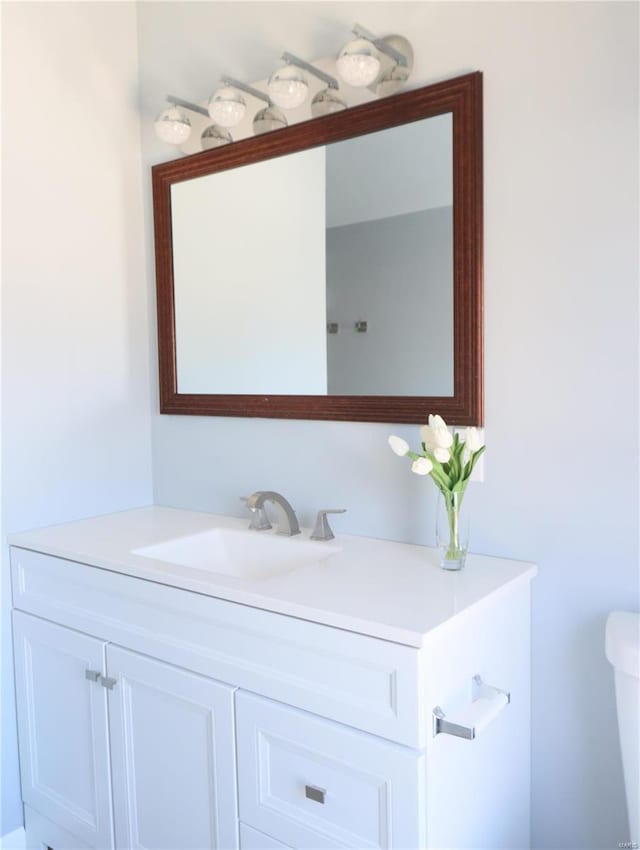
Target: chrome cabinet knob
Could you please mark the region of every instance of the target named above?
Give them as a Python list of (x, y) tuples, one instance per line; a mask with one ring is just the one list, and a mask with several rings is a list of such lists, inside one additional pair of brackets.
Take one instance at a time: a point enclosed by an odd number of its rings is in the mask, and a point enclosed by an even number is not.
[(318, 803), (323, 804), (325, 803), (326, 790), (315, 786), (309, 785), (305, 785), (305, 796), (306, 798)]

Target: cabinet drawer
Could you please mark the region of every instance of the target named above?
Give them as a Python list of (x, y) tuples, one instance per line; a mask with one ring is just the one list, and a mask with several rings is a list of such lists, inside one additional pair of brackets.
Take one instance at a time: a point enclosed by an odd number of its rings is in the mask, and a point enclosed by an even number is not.
[(242, 823), (240, 825), (240, 850), (291, 850), (282, 843)]
[(241, 820), (296, 850), (318, 850), (324, 848), (403, 848), (414, 850), (424, 844), (424, 757), (421, 753), (342, 726), (240, 690), (236, 695), (239, 801)]

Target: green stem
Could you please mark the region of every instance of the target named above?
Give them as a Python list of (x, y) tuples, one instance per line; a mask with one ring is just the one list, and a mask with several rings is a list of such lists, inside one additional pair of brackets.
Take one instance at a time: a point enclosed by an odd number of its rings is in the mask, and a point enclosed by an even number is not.
[(462, 493), (443, 492), (447, 514), (449, 533), (449, 541), (447, 550), (445, 556), (446, 560), (457, 560), (460, 556), (461, 552), (460, 537), (460, 511), (462, 499)]
[(459, 550), (459, 511), (454, 499), (452, 499), (450, 504), (447, 506), (450, 537), (450, 550)]

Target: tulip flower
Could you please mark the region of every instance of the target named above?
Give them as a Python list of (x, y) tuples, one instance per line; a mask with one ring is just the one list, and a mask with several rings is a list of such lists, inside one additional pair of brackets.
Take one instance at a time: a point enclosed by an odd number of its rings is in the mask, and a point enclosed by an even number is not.
[(388, 442), (392, 450), (399, 456), (405, 456), (409, 451), (409, 444), (403, 439), (394, 435), (388, 437)]
[(449, 449), (453, 442), (453, 437), (442, 417), (429, 415), (429, 424), (421, 427), (421, 437), (426, 449), (432, 452), (437, 449)]
[(465, 432), (465, 440), (464, 438), (465, 448), (472, 453), (479, 450), (483, 445), (482, 438), (479, 429), (472, 427), (468, 427)]
[(419, 457), (412, 463), (412, 472), (419, 475), (427, 475), (431, 473), (433, 468), (432, 462), (428, 459), (424, 457)]
[(438, 415), (429, 415), (428, 424), (420, 427), (422, 451), (413, 453), (405, 440), (394, 435), (387, 438), (391, 448), (398, 456), (408, 456), (412, 461), (412, 472), (421, 475), (430, 475), (445, 497), (457, 492), (459, 504), (465, 490), (476, 462), (485, 449), (479, 429), (470, 427), (465, 430), (463, 440), (458, 433), (452, 434), (443, 418)]

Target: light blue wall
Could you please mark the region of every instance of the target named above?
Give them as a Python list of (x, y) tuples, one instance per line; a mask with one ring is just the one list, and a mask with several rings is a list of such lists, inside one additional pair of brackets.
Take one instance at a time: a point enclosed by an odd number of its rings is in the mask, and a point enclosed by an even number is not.
[[(609, 609), (638, 607), (638, 294), (637, 290), (638, 166), (638, 6), (630, 3), (396, 3), (139, 4), (139, 30), (143, 109), (150, 120), (167, 72), (164, 45), (171, 41), (172, 79), (182, 95), (206, 96), (208, 81), (194, 80), (193, 67), (208, 52), (212, 80), (223, 70), (256, 79), (266, 75), (283, 45), (310, 58), (330, 54), (356, 19), (375, 31), (406, 33), (418, 56), (413, 86), (476, 68), (484, 71), (485, 99), (486, 457), (486, 483), (476, 486), (473, 546), (478, 551), (539, 561), (533, 604), (533, 842), (535, 848), (609, 848), (626, 839), (622, 778), (615, 730), (612, 677), (603, 652), (604, 621)], [(385, 446), (390, 429), (415, 442), (416, 427), (161, 416), (153, 420), (155, 495), (159, 503), (239, 514), (237, 496), (265, 486), (285, 492), (307, 523), (318, 507), (347, 507), (349, 512), (335, 521), (336, 530), (430, 543), (433, 486), (413, 475)], [(143, 149), (149, 163), (163, 157), (147, 124), (143, 129)], [(148, 253), (151, 258), (151, 216), (147, 209)]]

